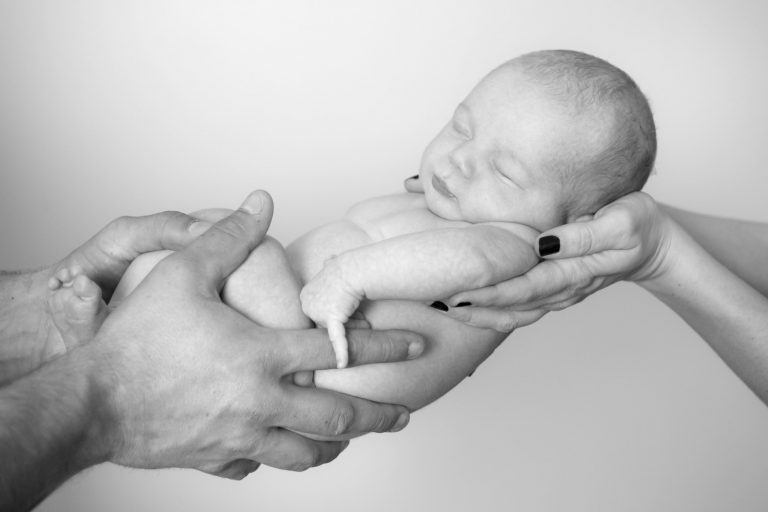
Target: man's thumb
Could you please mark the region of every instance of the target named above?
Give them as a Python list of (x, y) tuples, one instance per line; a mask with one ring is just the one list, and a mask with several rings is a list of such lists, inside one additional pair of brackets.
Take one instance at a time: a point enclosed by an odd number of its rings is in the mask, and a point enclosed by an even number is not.
[(262, 241), (269, 227), (273, 212), (273, 201), (267, 192), (258, 190), (251, 193), (242, 204), (238, 210), (216, 223), (207, 231), (182, 251), (186, 259), (196, 263), (201, 273), (201, 279), (211, 280), (218, 286), (236, 269), (243, 263), (248, 256)]

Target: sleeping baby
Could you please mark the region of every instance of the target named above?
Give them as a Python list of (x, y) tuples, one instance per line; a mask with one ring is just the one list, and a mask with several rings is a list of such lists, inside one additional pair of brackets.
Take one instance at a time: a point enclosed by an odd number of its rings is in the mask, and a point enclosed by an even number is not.
[[(525, 273), (539, 261), (531, 244), (540, 232), (593, 213), (619, 197), (642, 188), (652, 168), (656, 151), (655, 127), (647, 100), (629, 75), (601, 59), (576, 51), (554, 50), (526, 54), (506, 62), (486, 75), (457, 107), (450, 120), (424, 151), (419, 176), (425, 194), (405, 193), (367, 199), (351, 207), (344, 218), (309, 231), (284, 249), (276, 240), (268, 237), (230, 277), (221, 294), (224, 301), (257, 323), (272, 328), (291, 329), (326, 326), (340, 368), (295, 377), (298, 381), (381, 402), (402, 404), (414, 410), (439, 398), (475, 369), (508, 334), (464, 325), (443, 314), (440, 309), (463, 306), (446, 300), (457, 293), (497, 283)], [(58, 327), (68, 347), (89, 341), (108, 312), (97, 285), (77, 269), (61, 269), (52, 283), (51, 307)], [(422, 357), (401, 363), (347, 368), (345, 328), (362, 326), (377, 329), (405, 329), (423, 334), (428, 345)], [(119, 303), (168, 252), (141, 255), (129, 268), (111, 300), (110, 308)], [(229, 213), (225, 210), (206, 210), (192, 215), (214, 222)]]

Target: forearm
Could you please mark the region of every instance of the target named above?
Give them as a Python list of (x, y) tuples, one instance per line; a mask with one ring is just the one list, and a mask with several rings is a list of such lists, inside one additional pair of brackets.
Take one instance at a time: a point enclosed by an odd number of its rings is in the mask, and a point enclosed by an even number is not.
[(47, 301), (48, 295), (47, 282), (51, 269), (45, 268), (40, 270), (21, 272), (0, 272), (0, 304), (4, 304), (0, 311), (0, 386), (32, 371), (51, 358), (52, 353), (62, 350), (60, 340), (52, 336), (52, 327), (47, 310)]
[(668, 305), (699, 333), (732, 369), (764, 402), (768, 405), (768, 299), (726, 268), (708, 253), (681, 228), (672, 221), (668, 254), (675, 256), (655, 278), (640, 284)]
[(502, 281), (523, 273), (536, 264), (537, 259), (532, 247), (518, 236), (503, 229), (492, 226), (473, 226), (468, 228), (427, 231), (393, 238), (346, 252), (339, 256), (339, 262), (354, 287), (370, 300), (389, 299), (429, 300), (443, 298), (468, 289), (472, 289)]
[(105, 455), (95, 441), (100, 435), (100, 410), (97, 403), (98, 396), (89, 381), (89, 363), (75, 351), (0, 390), (0, 510), (29, 510), (67, 479), (85, 468), (105, 460)]
[(709, 216), (678, 209), (665, 205), (660, 205), (668, 214), (690, 234), (692, 238), (717, 260), (763, 295), (768, 297), (768, 271), (766, 271), (766, 255), (768, 255), (768, 224)]

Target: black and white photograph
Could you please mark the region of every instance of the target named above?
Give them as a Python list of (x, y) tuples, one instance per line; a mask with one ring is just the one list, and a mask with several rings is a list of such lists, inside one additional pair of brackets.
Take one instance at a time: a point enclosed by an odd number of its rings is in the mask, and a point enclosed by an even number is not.
[(362, 511), (705, 512), (768, 510), (768, 64), (768, 3), (759, 1), (457, 0), (221, 0), (0, 0), (0, 510), (52, 512)]

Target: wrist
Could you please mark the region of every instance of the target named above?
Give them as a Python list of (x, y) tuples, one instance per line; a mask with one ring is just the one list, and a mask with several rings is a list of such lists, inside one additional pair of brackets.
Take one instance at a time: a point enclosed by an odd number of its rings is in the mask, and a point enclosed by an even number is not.
[(341, 254), (334, 258), (334, 264), (336, 267), (334, 274), (340, 280), (344, 290), (349, 294), (360, 300), (366, 296), (364, 279), (367, 273), (361, 271), (360, 259), (354, 250)]
[(651, 293), (657, 294), (667, 289), (675, 284), (680, 268), (680, 263), (688, 261), (692, 243), (696, 244), (679, 225), (665, 214), (663, 231), (658, 245), (648, 264), (632, 280)]
[(78, 455), (83, 461), (92, 465), (111, 460), (120, 441), (120, 427), (114, 407), (116, 393), (118, 389), (115, 376), (115, 364), (107, 356), (98, 335), (91, 343), (76, 350), (66, 358), (77, 358), (82, 379), (81, 388), (84, 403), (88, 412), (86, 422), (83, 426), (83, 441)]

